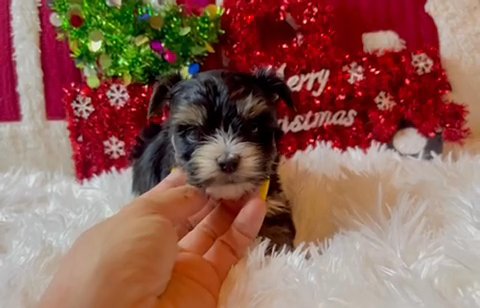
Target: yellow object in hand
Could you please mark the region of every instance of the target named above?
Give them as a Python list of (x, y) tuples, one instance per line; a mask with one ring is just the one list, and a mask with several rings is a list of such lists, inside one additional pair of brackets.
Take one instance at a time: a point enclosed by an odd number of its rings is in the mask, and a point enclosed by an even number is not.
[(270, 182), (270, 178), (266, 179), (260, 188), (260, 196), (262, 199), (262, 200), (266, 201), (269, 189)]

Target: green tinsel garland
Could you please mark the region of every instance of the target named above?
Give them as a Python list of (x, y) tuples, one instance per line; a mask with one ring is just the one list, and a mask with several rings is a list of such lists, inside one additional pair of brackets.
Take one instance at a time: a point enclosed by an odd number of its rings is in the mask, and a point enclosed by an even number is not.
[[(153, 81), (157, 76), (185, 70), (213, 50), (212, 45), (217, 42), (222, 32), (221, 23), (222, 9), (213, 5), (208, 6), (201, 15), (187, 14), (180, 6), (169, 4), (157, 9), (139, 0), (114, 1), (110, 0), (54, 0), (51, 5), (53, 13), (50, 19), (57, 27), (60, 39), (67, 39), (74, 59), (78, 68), (82, 70), (89, 85), (95, 88), (104, 78), (123, 78), (125, 82), (147, 83)], [(193, 70), (199, 70), (196, 65)], [(116, 5), (111, 3), (121, 3)]]

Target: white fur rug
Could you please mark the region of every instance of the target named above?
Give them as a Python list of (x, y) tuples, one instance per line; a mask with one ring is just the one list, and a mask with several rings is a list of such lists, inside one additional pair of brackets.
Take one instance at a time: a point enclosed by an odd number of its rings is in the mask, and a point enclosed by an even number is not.
[[(318, 238), (327, 240), (302, 252), (282, 253), (273, 258), (264, 259), (262, 243), (256, 247), (243, 262), (233, 269), (223, 289), (220, 307), (435, 307), (480, 307), (480, 180), (480, 155), (463, 154), (427, 162), (400, 158), (392, 152), (376, 147), (367, 152), (353, 151), (341, 154), (322, 145), (312, 152), (299, 155), (282, 166), (281, 173), (287, 192), (295, 206), (295, 219), (298, 225), (298, 242), (314, 240)], [(32, 307), (48, 283), (60, 257), (80, 232), (102, 219), (114, 213), (132, 198), (129, 193), (130, 171), (105, 175), (81, 186), (70, 177), (59, 173), (33, 172), (25, 170), (15, 170), (0, 174), (0, 307)], [(311, 253), (310, 258), (305, 258), (305, 252)]]
[[(298, 242), (328, 239), (318, 247), (308, 248), (309, 260), (300, 252), (279, 255), (271, 259), (264, 259), (261, 244), (233, 270), (224, 287), (220, 306), (240, 308), (259, 307), (370, 307), (480, 307), (480, 183), (480, 155), (463, 154), (430, 162), (399, 159), (393, 153), (374, 148), (366, 154), (356, 151), (340, 154), (324, 146), (306, 155), (300, 155), (283, 166), (281, 172), (288, 192), (295, 205), (295, 219), (298, 225)], [(115, 212), (130, 199), (130, 172), (107, 174), (81, 186), (73, 180), (73, 171), (65, 122), (45, 122), (42, 75), (40, 61), (38, 13), (36, 0), (12, 0), (12, 23), (22, 123), (0, 124), (0, 308), (32, 307), (46, 286), (62, 254), (82, 230)], [(480, 105), (478, 101), (478, 83), (480, 76), (480, 38), (478, 31), (480, 12), (479, 0), (428, 0), (427, 10), (435, 20), (440, 34), (442, 58), (453, 86), (455, 99), (468, 104), (471, 110), (470, 123), (476, 138), (480, 133)], [(471, 152), (480, 154), (480, 147), (478, 143)]]

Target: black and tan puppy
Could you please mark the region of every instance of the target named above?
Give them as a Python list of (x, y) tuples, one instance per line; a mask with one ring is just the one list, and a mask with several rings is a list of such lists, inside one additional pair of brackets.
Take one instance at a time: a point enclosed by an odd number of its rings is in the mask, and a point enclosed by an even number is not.
[(172, 77), (157, 84), (151, 99), (150, 110), (151, 114), (161, 111), (167, 103), (170, 115), (164, 124), (150, 127), (143, 132), (139, 139), (139, 143), (133, 154), (133, 191), (138, 195), (150, 189), (168, 175), (173, 167), (180, 167), (187, 175), (189, 184), (199, 187), (214, 199), (237, 199), (257, 189), (269, 178), (271, 183), (268, 196), (269, 210), (260, 235), (271, 239), (274, 244), (291, 246), (294, 234), (294, 229), (288, 204), (283, 197), (278, 181), (277, 170), (278, 156), (277, 147), (281, 133), (276, 114), (276, 106), (282, 101), (293, 108), (290, 91), (287, 85), (273, 73), (261, 71), (255, 74), (248, 74), (219, 70), (201, 73), (188, 80)]

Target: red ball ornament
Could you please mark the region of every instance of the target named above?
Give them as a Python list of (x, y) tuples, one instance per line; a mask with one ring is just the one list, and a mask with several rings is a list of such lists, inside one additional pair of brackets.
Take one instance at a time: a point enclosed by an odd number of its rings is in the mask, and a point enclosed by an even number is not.
[(70, 17), (70, 22), (73, 27), (78, 28), (82, 27), (84, 23), (84, 20), (82, 16), (76, 14), (72, 14)]

